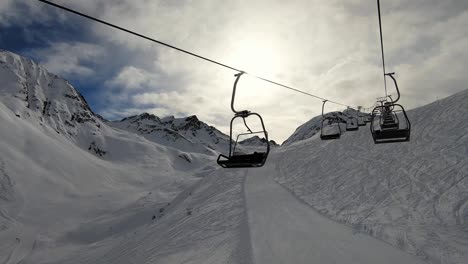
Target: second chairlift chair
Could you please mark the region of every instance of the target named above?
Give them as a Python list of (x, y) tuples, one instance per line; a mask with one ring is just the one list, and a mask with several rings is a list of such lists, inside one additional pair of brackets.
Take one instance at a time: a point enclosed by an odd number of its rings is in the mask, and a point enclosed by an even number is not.
[(346, 131), (355, 131), (359, 129), (358, 122), (358, 118), (349, 113), (350, 109), (349, 106), (345, 114), (345, 112), (344, 111), (344, 115), (347, 119), (346, 122)]
[(346, 131), (357, 131), (359, 128), (358, 123), (358, 119), (356, 117), (348, 116), (347, 120), (346, 121)]
[[(237, 111), (234, 107), (235, 96), (236, 92), (237, 84), (240, 78), (245, 72), (240, 72), (235, 75), (236, 79), (234, 83), (232, 96), (231, 103), (231, 108), (234, 113), (234, 117), (232, 119), (230, 123), (230, 135), (229, 152), (228, 156), (221, 154), (218, 156), (217, 163), (221, 166), (225, 168), (239, 168), (260, 167), (264, 165), (268, 156), (270, 149), (270, 143), (268, 139), (268, 134), (265, 128), (264, 123), (262, 118), (259, 114), (251, 112), (247, 110)], [(253, 134), (263, 134), (266, 142), (266, 149), (261, 152), (254, 152), (250, 154), (243, 154), (235, 151), (238, 144), (239, 136), (249, 135)], [(237, 136), (234, 142), (233, 137), (233, 121), (238, 118), (242, 118), (248, 132), (237, 135)], [(246, 119), (250, 116), (256, 116), (259, 120), (263, 131), (252, 132), (248, 125), (247, 126)]]
[[(411, 124), (405, 110), (402, 105), (398, 104), (397, 103), (400, 98), (399, 88), (395, 78), (393, 77), (394, 73), (389, 73), (384, 75), (392, 78), (396, 88), (398, 97), (394, 102), (390, 96), (390, 101), (384, 102), (382, 101), (380, 106), (376, 106), (372, 112), (371, 123), (370, 128), (375, 144), (401, 142), (406, 142), (410, 140)], [(401, 117), (404, 120), (400, 120)]]
[[(324, 107), (327, 100), (323, 100), (322, 111), (321, 133), (320, 138), (323, 140), (328, 140), (339, 139), (341, 135), (340, 117), (336, 116), (331, 117), (329, 116), (325, 117), (324, 114)], [(325, 121), (327, 121), (327, 125), (325, 127), (324, 125)]]

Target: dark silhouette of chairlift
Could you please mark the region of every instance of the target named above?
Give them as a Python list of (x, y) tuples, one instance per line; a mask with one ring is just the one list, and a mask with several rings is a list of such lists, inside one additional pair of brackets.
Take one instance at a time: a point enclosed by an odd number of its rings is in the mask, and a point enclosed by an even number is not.
[[(322, 110), (322, 114), (321, 133), (320, 138), (323, 140), (330, 140), (339, 139), (341, 135), (340, 118), (336, 116), (325, 116), (324, 113), (324, 107), (327, 100), (323, 100)], [(326, 127), (329, 130), (333, 130), (324, 132)], [(324, 125), (325, 121), (327, 121), (327, 125)]]
[[(268, 156), (270, 149), (270, 143), (268, 139), (268, 134), (265, 128), (264, 123), (262, 118), (259, 114), (251, 112), (247, 110), (239, 111), (235, 110), (234, 105), (236, 90), (238, 82), (240, 78), (245, 72), (241, 72), (234, 75), (236, 78), (234, 83), (231, 104), (231, 108), (234, 113), (234, 117), (232, 119), (230, 123), (230, 139), (229, 152), (228, 156), (221, 154), (218, 156), (217, 163), (224, 168), (243, 168), (260, 167), (264, 165)], [(238, 144), (239, 137), (246, 135), (252, 135), (253, 134), (263, 134), (266, 141), (266, 148), (264, 152), (255, 152), (251, 154), (245, 154), (235, 151)], [(247, 129), (248, 133), (242, 133), (237, 136), (235, 142), (233, 139), (233, 121), (238, 118), (242, 118), (244, 124)], [(252, 131), (247, 124), (246, 119), (250, 116), (254, 116), (258, 117), (262, 127), (263, 131), (252, 132)]]
[[(380, 101), (380, 104), (373, 109), (371, 119), (371, 125), (370, 127), (373, 139), (376, 144), (386, 143), (405, 142), (410, 141), (411, 125), (405, 110), (402, 105), (396, 103), (400, 100), (400, 93), (398, 85), (393, 73), (389, 73), (384, 76), (389, 76), (393, 81), (398, 95), (396, 100), (393, 100), (389, 95), (389, 100), (385, 101)], [(399, 115), (400, 111), (403, 115)], [(399, 119), (403, 116), (402, 120)]]

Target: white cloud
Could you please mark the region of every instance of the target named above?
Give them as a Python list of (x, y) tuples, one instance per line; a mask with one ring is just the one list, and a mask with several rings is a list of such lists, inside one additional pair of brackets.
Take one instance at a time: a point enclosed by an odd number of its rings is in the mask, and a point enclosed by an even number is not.
[(122, 87), (126, 89), (137, 89), (142, 87), (147, 84), (150, 79), (149, 73), (143, 69), (139, 69), (133, 66), (127, 66), (122, 69), (118, 75), (109, 82), (108, 85)]
[[(81, 1), (63, 0), (64, 4), (157, 39), (239, 68), (253, 72), (291, 86), (346, 104), (370, 106), (378, 96), (383, 95), (383, 85), (376, 9), (375, 2), (361, 0), (345, 1), (297, 0), (286, 3), (279, 0), (253, 0), (246, 4), (242, 1), (183, 0), (175, 1), (155, 0)], [(114, 116), (155, 108), (157, 113), (178, 114), (197, 114), (201, 119), (218, 127), (226, 127), (230, 120), (230, 99), (234, 72), (113, 29), (92, 23), (90, 31), (100, 45), (120, 49), (105, 56), (97, 50), (94, 54), (82, 53), (83, 49), (69, 44), (50, 48), (42, 55), (47, 66), (61, 74), (76, 74), (87, 76), (96, 70), (80, 62), (83, 58), (92, 61), (99, 57), (108, 65), (113, 65), (117, 60), (127, 62), (112, 73), (103, 89), (109, 99), (107, 114)], [(465, 73), (468, 55), (466, 33), (468, 2), (464, 0), (421, 0), (409, 1), (394, 0), (382, 2), (385, 46), (388, 71), (396, 71), (403, 96), (402, 101), (409, 109), (466, 88), (468, 78)], [(259, 112), (264, 116), (273, 139), (283, 140), (298, 126), (320, 112), (321, 101), (243, 76), (235, 106)], [(75, 16), (62, 14), (60, 23), (67, 23), (66, 19)], [(326, 105), (329, 111), (340, 109), (335, 105)], [(109, 89), (110, 85), (121, 89)]]
[(81, 77), (86, 77), (94, 73), (96, 70), (84, 64), (91, 61), (94, 63), (100, 59), (104, 54), (104, 49), (97, 45), (86, 43), (77, 42), (71, 43), (61, 42), (59, 43), (51, 43), (49, 47), (44, 49), (34, 50), (33, 53), (39, 58), (41, 63), (50, 71), (56, 74), (68, 77), (73, 76), (74, 78)]

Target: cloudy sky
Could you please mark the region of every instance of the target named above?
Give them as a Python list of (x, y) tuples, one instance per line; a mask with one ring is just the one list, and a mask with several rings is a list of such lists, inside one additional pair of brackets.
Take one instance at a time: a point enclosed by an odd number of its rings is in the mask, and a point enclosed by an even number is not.
[[(376, 7), (376, 0), (223, 0), (54, 0), (56, 2), (196, 53), (305, 91), (350, 105), (372, 106), (376, 97), (384, 96)], [(0, 0), (0, 47), (37, 60), (51, 71), (68, 79), (86, 97), (94, 111), (111, 120), (148, 111), (159, 116), (175, 115), (179, 117), (195, 114), (202, 120), (227, 133), (231, 116), (230, 99), (235, 72), (200, 60), (133, 36), (58, 10), (34, 0)], [(401, 103), (410, 109), (450, 95), (467, 88), (468, 42), (468, 0), (382, 0), (382, 9), (387, 70), (396, 72), (402, 94)], [(261, 113), (272, 138), (282, 143), (299, 125), (320, 113), (321, 101), (248, 77), (241, 77), (236, 107)], [(326, 110), (338, 110), (340, 106), (329, 104)], [(390, 84), (389, 91), (394, 91)]]

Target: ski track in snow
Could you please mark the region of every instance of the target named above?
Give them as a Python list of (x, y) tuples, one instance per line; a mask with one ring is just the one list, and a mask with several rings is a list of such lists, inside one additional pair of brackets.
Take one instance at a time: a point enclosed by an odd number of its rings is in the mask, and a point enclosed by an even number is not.
[[(76, 249), (72, 252), (53, 261), (50, 261), (50, 255), (37, 263), (134, 263), (138, 264), (151, 263), (210, 263), (214, 264), (223, 263), (238, 263), (247, 264), (251, 263), (250, 241), (244, 202), (244, 184), (245, 173), (238, 171), (232, 171), (216, 170), (179, 194), (165, 207), (164, 214), (159, 216), (156, 220), (151, 220), (151, 215), (147, 215), (142, 224), (120, 234), (115, 234), (91, 244), (75, 245)], [(74, 244), (70, 242), (63, 241), (70, 246)], [(93, 225), (92, 221), (87, 225)]]
[(386, 243), (362, 234), (354, 234), (352, 229), (341, 224), (328, 219), (315, 211), (304, 203), (298, 200), (290, 193), (274, 181), (278, 168), (274, 167), (276, 163), (275, 157), (271, 157), (265, 168), (249, 170), (246, 182), (246, 197), (250, 230), (252, 239), (253, 252), (255, 264), (293, 263), (297, 264), (306, 263), (353, 263), (357, 264), (376, 263), (424, 263), (415, 257), (397, 249)]

